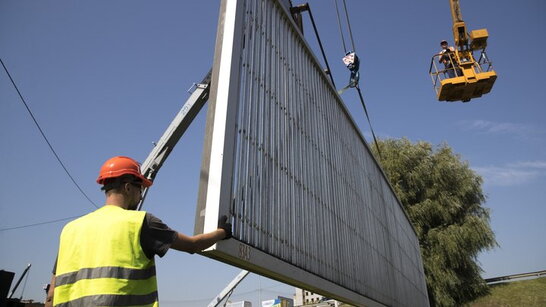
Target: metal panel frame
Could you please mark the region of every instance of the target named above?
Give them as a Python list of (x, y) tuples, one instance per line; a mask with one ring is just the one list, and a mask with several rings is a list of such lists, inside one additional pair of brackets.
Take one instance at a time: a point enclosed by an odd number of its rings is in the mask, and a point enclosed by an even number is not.
[(207, 116), (207, 124), (205, 136), (203, 157), (198, 198), (198, 205), (196, 216), (195, 233), (209, 232), (217, 229), (217, 217), (223, 215), (228, 215), (229, 202), (231, 186), (231, 175), (233, 156), (233, 141), (235, 137), (235, 124), (236, 108), (231, 106), (238, 105), (238, 96), (230, 93), (237, 93), (239, 84), (239, 71), (233, 68), (238, 67), (240, 59), (235, 52), (240, 50), (242, 42), (242, 32), (234, 30), (241, 28), (242, 18), (241, 13), (243, 1), (222, 1), (221, 5), (212, 75), (209, 104)]
[[(235, 238), (217, 243), (203, 255), (327, 296), (356, 305), (379, 306), (428, 305), (428, 300), (416, 234), (404, 210), (352, 118), (284, 6), (276, 0), (222, 0), (221, 5), (206, 131), (195, 230), (196, 235), (216, 230), (218, 215), (234, 216)], [(290, 207), (260, 208), (246, 216), (232, 211), (242, 179), (246, 188), (264, 183), (254, 182), (259, 176), (243, 179), (245, 173), (238, 169), (243, 161), (249, 165), (248, 172), (268, 172), (275, 159), (276, 167), (270, 172), (278, 186), (269, 196), (258, 195), (255, 188), (244, 202), (259, 202), (265, 199), (275, 204), (290, 203)], [(267, 140), (255, 140), (238, 125), (238, 116), (249, 116), (250, 126), (263, 132), (268, 129), (266, 118), (281, 131), (268, 131), (276, 148), (266, 148)], [(298, 219), (306, 225), (296, 227), (297, 233), (271, 225), (282, 221), (268, 219), (289, 216), (292, 223), (304, 213), (324, 222), (322, 226), (307, 219)], [(243, 28), (261, 18), (264, 24), (254, 25), (258, 31), (246, 34), (258, 36), (271, 31), (273, 37), (256, 40), (250, 51), (252, 38), (244, 36)], [(241, 65), (267, 73), (268, 80), (246, 75)], [(340, 247), (354, 255), (365, 255), (370, 257), (356, 262), (345, 261), (348, 256), (339, 254)], [(243, 155), (241, 147), (244, 142), (254, 156), (236, 157), (236, 151)], [(356, 174), (348, 160), (355, 162), (367, 175)], [(283, 105), (281, 101), (301, 101), (298, 106)], [(353, 189), (363, 187), (371, 192), (363, 195)], [(243, 62), (244, 52), (252, 52), (247, 64)], [(310, 60), (314, 71), (306, 70), (304, 62)], [(318, 119), (331, 127), (319, 127)], [(322, 178), (323, 174), (331, 174), (329, 181)], [(251, 2), (256, 12), (244, 5)], [(351, 134), (344, 142), (341, 134)], [(296, 123), (299, 119), (303, 122), (301, 130)], [(259, 123), (249, 114), (261, 117)], [(332, 165), (312, 163), (330, 161)], [(366, 276), (355, 276), (354, 272), (365, 273)], [(240, 103), (249, 98), (252, 104)], [(262, 106), (261, 110), (249, 106), (255, 105)], [(265, 169), (255, 171), (256, 165)], [(324, 250), (333, 252), (323, 256)], [(316, 204), (312, 209), (307, 203)], [(290, 171), (302, 171), (301, 175)]]

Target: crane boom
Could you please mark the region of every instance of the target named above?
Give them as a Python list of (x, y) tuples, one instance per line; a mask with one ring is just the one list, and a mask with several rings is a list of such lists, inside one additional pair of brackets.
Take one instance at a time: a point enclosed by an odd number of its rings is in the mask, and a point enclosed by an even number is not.
[(450, 4), (452, 17), (453, 22), (455, 23), (459, 22), (463, 22), (462, 16), (459, 3), (459, 0), (450, 0)]
[(8, 297), (10, 300), (17, 289), (20, 284), (22, 280), (28, 272), (31, 267), (31, 264), (29, 263), (24, 271), (20, 277), (12, 290), (12, 291), (9, 297)]
[(455, 45), (459, 47), (459, 50), (467, 49), (469, 39), (468, 38), (465, 22), (463, 21), (460, 7), (459, 0), (450, 0), (450, 6), (453, 23), (453, 27), (452, 27)]
[[(178, 113), (143, 163), (141, 169), (144, 176), (153, 181), (159, 170), (184, 133), (207, 101), (209, 96), (209, 87), (211, 80), (211, 69), (199, 84), (195, 84), (195, 90)], [(141, 210), (149, 188), (145, 188), (140, 202), (137, 207), (137, 210)]]
[(208, 307), (215, 307), (219, 306), (221, 302), (233, 292), (233, 291), (239, 284), (249, 273), (250, 272), (246, 270), (242, 270), (217, 296), (208, 304)]

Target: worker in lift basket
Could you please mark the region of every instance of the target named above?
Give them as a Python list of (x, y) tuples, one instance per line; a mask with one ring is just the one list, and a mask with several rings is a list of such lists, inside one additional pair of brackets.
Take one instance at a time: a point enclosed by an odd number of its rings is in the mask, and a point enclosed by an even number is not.
[(455, 72), (454, 57), (455, 48), (451, 46), (448, 46), (448, 42), (446, 40), (442, 40), (440, 44), (442, 49), (439, 53), (440, 57), (439, 58), (439, 62), (443, 63), (445, 68), (445, 74), (447, 74), (448, 78), (452, 78), (456, 77)]
[(101, 184), (106, 196), (105, 205), (93, 212), (68, 223), (61, 233), (59, 250), (45, 306), (158, 306), (158, 296), (154, 255), (164, 256), (169, 248), (192, 253), (208, 248), (220, 240), (231, 238), (231, 224), (227, 222), (227, 216), (220, 217), (217, 230), (207, 233), (194, 236), (187, 236), (171, 229), (156, 217), (143, 211), (135, 211), (141, 199), (143, 189), (153, 183), (141, 174), (139, 163), (128, 157), (118, 156), (107, 160), (101, 168), (97, 183)]

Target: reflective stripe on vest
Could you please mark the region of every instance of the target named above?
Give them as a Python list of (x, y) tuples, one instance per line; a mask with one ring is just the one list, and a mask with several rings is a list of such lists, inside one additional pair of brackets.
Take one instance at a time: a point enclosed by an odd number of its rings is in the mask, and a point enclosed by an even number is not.
[(59, 304), (54, 306), (65, 307), (70, 307), (103, 306), (157, 306), (157, 292), (155, 292), (145, 295), (102, 295), (88, 296), (77, 299), (64, 303)]
[(113, 206), (104, 206), (96, 211), (74, 221), (65, 226), (61, 235), (54, 293), (54, 306), (68, 307), (73, 306), (158, 306), (157, 286), (154, 259), (148, 259), (140, 246), (140, 233), (146, 212), (126, 210)]
[(61, 286), (67, 284), (71, 284), (83, 279), (113, 278), (137, 280), (146, 279), (156, 276), (155, 266), (151, 267), (143, 270), (115, 267), (84, 268), (78, 271), (56, 276), (55, 286)]

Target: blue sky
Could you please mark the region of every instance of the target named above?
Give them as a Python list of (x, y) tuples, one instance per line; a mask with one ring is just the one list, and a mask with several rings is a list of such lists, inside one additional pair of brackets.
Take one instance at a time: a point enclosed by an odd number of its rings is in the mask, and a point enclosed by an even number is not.
[[(361, 60), (361, 85), (376, 134), (381, 138), (408, 138), (413, 141), (424, 140), (436, 145), (446, 143), (486, 179), (483, 188), (488, 197), (485, 206), (491, 209), (491, 224), (500, 247), (478, 256), (486, 277), (542, 270), (546, 268), (546, 246), (543, 237), (546, 232), (546, 123), (545, 66), (546, 3), (541, 0), (512, 1), (502, 0), (461, 1), (463, 17), (469, 29), (487, 28), (490, 34), (488, 51), (499, 77), (491, 93), (467, 104), (436, 102), (428, 72), (431, 56), (438, 51), (440, 39), (452, 40), (448, 1), (365, 1), (347, 0), (357, 50)], [(143, 161), (188, 96), (187, 89), (202, 78), (212, 65), (219, 1), (17, 1), (0, 0), (0, 55), (52, 144), (78, 183), (95, 203), (102, 204), (103, 196), (95, 182), (100, 165), (112, 155), (127, 155)], [(51, 153), (19, 99), (4, 71), (0, 75), (0, 156), (4, 170), (0, 180), (0, 229), (82, 215), (94, 209), (73, 185)], [(206, 112), (201, 112), (161, 170), (144, 206), (174, 229), (192, 234)], [(158, 261), (160, 297), (165, 306), (202, 306), (210, 300), (238, 273), (239, 269), (199, 256), (172, 251)], [(49, 281), (60, 233), (65, 221), (32, 227), (0, 231), (0, 269), (22, 273), (28, 262), (33, 264), (23, 297), (43, 301), (42, 285)], [(341, 60), (343, 52), (333, 1), (310, 1), (311, 6), (338, 88), (348, 82), (349, 75)], [(234, 299), (266, 300), (279, 295), (292, 296), (293, 288), (252, 274), (234, 294)], [(342, 97), (366, 137), (370, 139), (369, 129), (355, 92), (347, 91)], [(306, 35), (312, 47), (318, 50), (306, 16)]]

